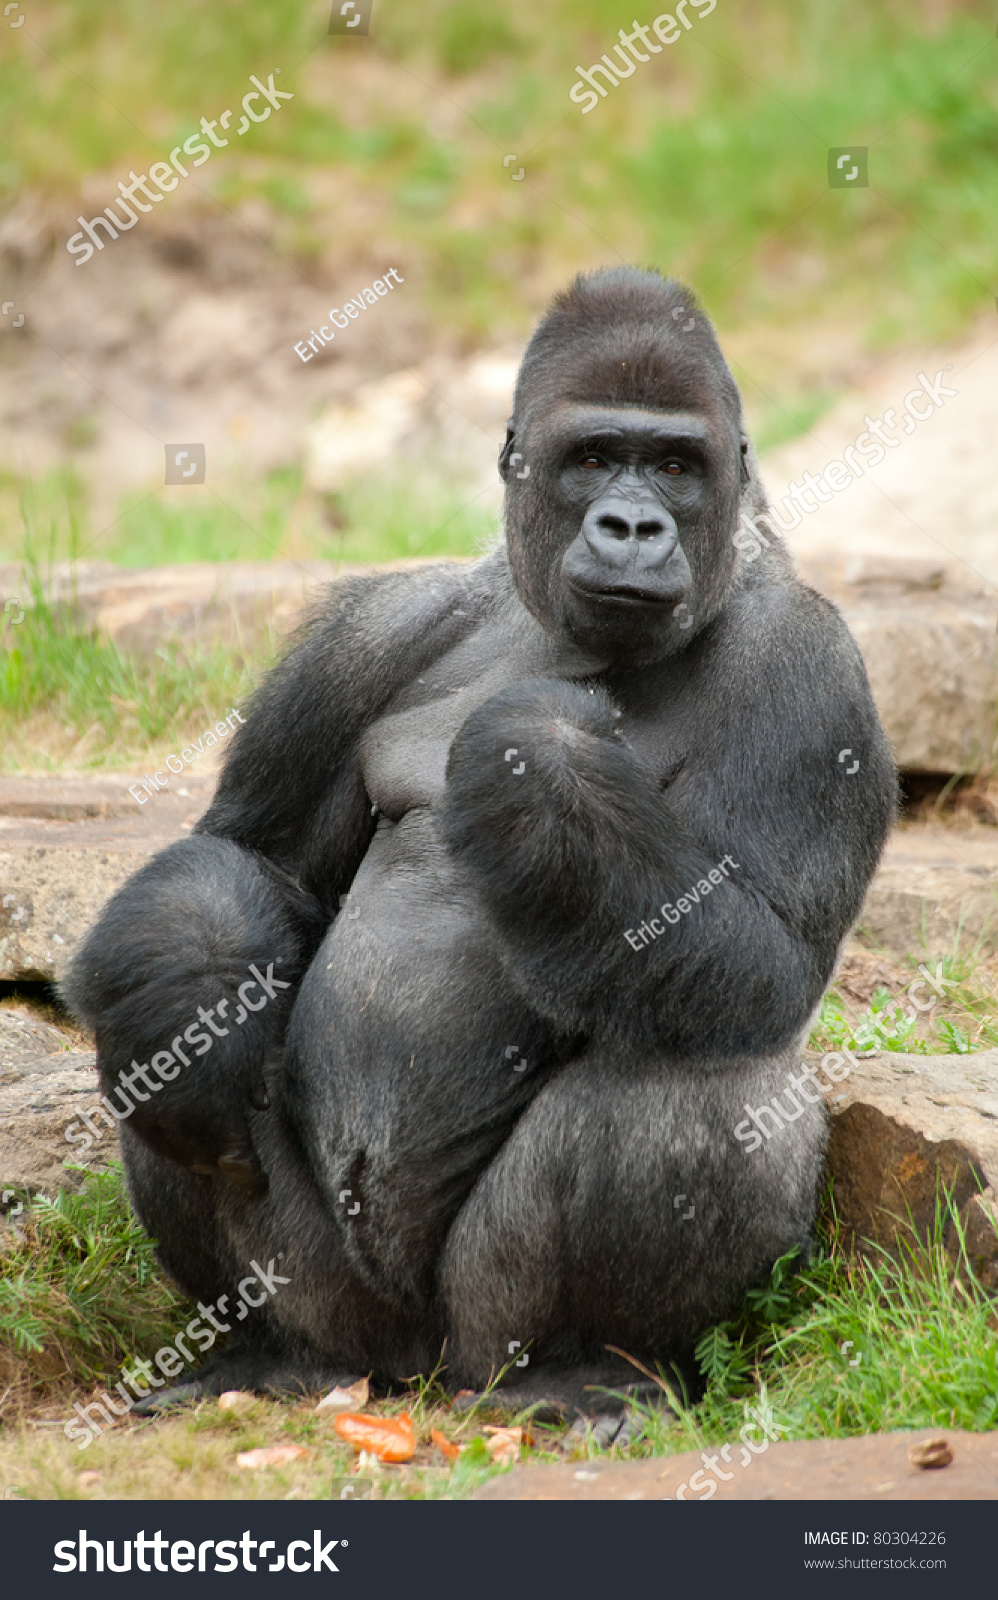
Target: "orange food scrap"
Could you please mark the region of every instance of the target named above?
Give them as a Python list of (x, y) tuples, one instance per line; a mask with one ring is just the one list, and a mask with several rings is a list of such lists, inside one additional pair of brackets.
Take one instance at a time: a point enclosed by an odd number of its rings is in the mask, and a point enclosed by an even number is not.
[(305, 1448), (295, 1445), (285, 1445), (259, 1448), (237, 1454), (236, 1459), (237, 1466), (244, 1470), (258, 1470), (262, 1468), (284, 1466), (295, 1460), (306, 1457), (308, 1453)]
[(369, 1378), (363, 1378), (347, 1388), (336, 1387), (322, 1398), (316, 1407), (316, 1413), (354, 1412), (369, 1401)]
[(460, 1456), (460, 1447), (448, 1440), (446, 1436), (439, 1430), (432, 1430), (431, 1435), (431, 1440), (448, 1459), (455, 1460)]
[(522, 1427), (509, 1428), (494, 1426), (484, 1426), (483, 1433), (490, 1435), (484, 1442), (489, 1453), (496, 1464), (514, 1464), (519, 1458), (520, 1446), (524, 1439), (524, 1431)]
[(415, 1453), (416, 1441), (411, 1419), (406, 1413), (393, 1418), (385, 1418), (355, 1413), (346, 1413), (335, 1417), (335, 1430), (358, 1451), (365, 1450), (381, 1461), (402, 1462), (410, 1460)]

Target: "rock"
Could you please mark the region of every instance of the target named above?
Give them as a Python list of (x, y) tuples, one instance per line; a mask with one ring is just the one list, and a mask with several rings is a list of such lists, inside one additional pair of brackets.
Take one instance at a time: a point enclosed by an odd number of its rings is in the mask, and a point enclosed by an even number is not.
[[(727, 1471), (733, 1474), (731, 1481), (717, 1481), (705, 1473), (700, 1451), (638, 1461), (595, 1461), (557, 1465), (525, 1464), (488, 1482), (471, 1497), (477, 1500), (676, 1500), (678, 1490), (688, 1502), (706, 1498), (716, 1500), (897, 1501), (998, 1499), (998, 1433), (973, 1434), (948, 1429), (944, 1437), (954, 1459), (944, 1468), (925, 1470), (909, 1460), (911, 1447), (939, 1437), (938, 1429), (850, 1438), (776, 1442), (742, 1466), (743, 1449), (733, 1441)], [(697, 1472), (703, 1472), (697, 1491), (687, 1487)], [(855, 1554), (876, 1554), (870, 1545)], [(717, 1456), (720, 1446), (704, 1453)]]
[[(924, 1238), (932, 1231), (938, 1193), (951, 1187), (967, 1233), (968, 1249), (986, 1282), (998, 1258), (998, 1239), (987, 1226), (998, 1181), (998, 1049), (965, 1055), (922, 1056), (888, 1052), (856, 1062), (831, 1099), (832, 1120), (827, 1165), (833, 1177), (836, 1208), (846, 1241), (852, 1237), (889, 1244), (914, 1228)], [(817, 1066), (822, 1058), (809, 1051), (804, 1059)], [(983, 1194), (986, 1203), (983, 1208), (976, 1201)]]
[[(899, 765), (904, 771), (943, 774), (985, 772), (997, 757), (994, 704), (998, 693), (998, 650), (992, 601), (961, 589), (936, 561), (842, 556), (803, 560), (800, 573), (838, 603), (863, 655), (877, 706)], [(135, 656), (146, 657), (165, 639), (188, 645), (219, 639), (243, 659), (289, 633), (324, 584), (371, 570), (402, 570), (433, 564), (423, 559), (390, 563), (378, 568), (313, 561), (202, 563), (134, 570), (99, 561), (57, 565), (44, 590), (54, 603), (74, 606), (83, 620)], [(312, 488), (329, 489), (360, 470), (356, 463), (403, 440), (417, 459), (437, 459), (444, 448), (454, 451), (475, 494), (485, 494), (484, 475), (496, 480), (493, 460), (502, 441), (505, 389), (513, 364), (483, 358), (479, 366), (494, 377), (494, 416), (481, 398), (463, 414), (408, 373), (366, 387), (354, 400), (327, 413), (313, 434)], [(31, 602), (18, 565), (0, 566), (0, 594), (20, 595), (22, 606)], [(474, 367), (461, 381), (475, 396)], [(465, 394), (455, 379), (454, 395)]]
[(891, 835), (880, 866), (869, 889), (856, 929), (862, 939), (901, 955), (915, 950), (941, 956), (963, 944), (986, 953), (998, 949), (998, 833), (989, 827), (915, 823), (898, 826)]
[(71, 952), (109, 897), (154, 853), (188, 832), (212, 798), (217, 772), (206, 759), (200, 768), (171, 777), (171, 786), (152, 795), (141, 807), (129, 790), (141, 774), (77, 775), (70, 777), (3, 777), (0, 781), (0, 980), (52, 981), (63, 974)]
[[(65, 1130), (82, 1111), (90, 1109), (99, 1098), (95, 1051), (78, 1048), (60, 1030), (40, 1021), (26, 1010), (15, 1010), (0, 1008), (0, 1184), (4, 1188), (51, 1192), (57, 1187), (76, 1186), (80, 1179), (64, 1169), (63, 1161), (74, 1159), (74, 1145), (65, 1139)], [(108, 1131), (93, 1153), (92, 1170), (101, 1170), (118, 1155), (117, 1136)]]
[[(147, 657), (165, 641), (187, 645), (219, 639), (244, 656), (292, 630), (320, 589), (330, 582), (367, 572), (396, 570), (436, 564), (432, 558), (371, 565), (283, 560), (268, 562), (193, 563), (143, 569), (125, 569), (103, 561), (56, 564), (42, 588), (52, 604), (72, 607), (86, 625), (95, 628), (133, 656)], [(30, 607), (30, 597), (19, 564), (0, 565), (0, 594), (19, 595), (22, 606)]]
[(945, 774), (989, 771), (998, 755), (994, 709), (998, 690), (998, 649), (993, 602), (955, 604), (940, 598), (842, 606), (843, 614), (863, 656), (873, 696), (899, 768), (903, 771)]
[(912, 1465), (924, 1470), (939, 1470), (951, 1465), (954, 1458), (952, 1446), (944, 1435), (918, 1441), (909, 1447), (908, 1458)]
[(349, 481), (374, 471), (389, 469), (401, 458), (413, 466), (431, 464), (431, 470), (481, 497), (498, 514), (502, 503), (502, 486), (495, 465), (504, 442), (518, 366), (519, 350), (494, 350), (463, 361), (433, 358), (414, 371), (403, 371), (359, 387), (349, 400), (329, 406), (310, 430), (307, 441), (306, 485), (321, 492), (334, 492)]
[[(898, 414), (897, 430), (879, 465), (863, 465), (863, 477), (828, 497), (787, 538), (795, 558), (880, 559), (944, 563), (953, 580), (966, 587), (998, 584), (998, 548), (994, 534), (998, 505), (998, 486), (993, 469), (996, 401), (992, 313), (960, 344), (936, 351), (907, 347), (890, 356), (861, 391), (849, 393), (809, 432), (765, 455), (761, 461), (763, 476), (772, 498), (777, 499), (806, 471), (819, 474), (867, 429), (866, 416), (877, 419), (893, 406)], [(904, 396), (920, 384), (920, 371), (933, 382), (938, 372), (950, 394), (922, 421), (905, 433)]]

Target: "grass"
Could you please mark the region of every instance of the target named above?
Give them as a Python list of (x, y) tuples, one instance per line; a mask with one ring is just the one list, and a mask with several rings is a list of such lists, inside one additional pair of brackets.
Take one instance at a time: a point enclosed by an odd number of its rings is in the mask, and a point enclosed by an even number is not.
[(0, 769), (119, 766), (151, 751), (174, 749), (218, 719), (223, 710), (244, 702), (268, 661), (269, 649), (262, 650), (251, 663), (243, 652), (219, 640), (193, 646), (161, 641), (148, 657), (136, 657), (122, 651), (83, 618), (71, 599), (54, 605), (46, 597), (45, 579), (53, 564), (55, 537), (50, 526), (48, 558), (43, 566), (30, 509), (24, 507), (27, 535), (23, 560), (23, 596), (30, 599), (19, 622), (14, 611), (0, 621), (0, 737), (4, 743)]
[(347, 563), (379, 563), (406, 559), (475, 555), (496, 537), (500, 518), (490, 503), (442, 468), (407, 464), (351, 481), (336, 496), (305, 491), (300, 468), (280, 468), (228, 492), (225, 499), (209, 489), (126, 494), (111, 531), (91, 537), (85, 490), (70, 468), (47, 473), (38, 482), (0, 471), (0, 549), (8, 561), (22, 560), (24, 547), (38, 543), (31, 530), (44, 525), (48, 530), (47, 546), (51, 559), (101, 559), (131, 569), (197, 562), (256, 561), (315, 559)]
[[(977, 951), (956, 951), (939, 961), (909, 955), (903, 964), (885, 955), (854, 954), (847, 958), (837, 977), (823, 997), (820, 1012), (809, 1037), (808, 1048), (824, 1053), (845, 1048), (861, 1052), (873, 1049), (919, 1055), (962, 1054), (998, 1047), (998, 1020), (993, 983), (998, 970), (994, 961), (984, 962)], [(941, 974), (944, 991), (941, 996), (924, 980), (916, 996), (924, 1003), (933, 1000), (931, 1009), (918, 1012), (906, 993), (911, 982), (922, 979), (921, 964), (934, 976)], [(867, 992), (869, 997), (865, 1007), (856, 999)], [(879, 975), (886, 975), (891, 982), (876, 981)]]
[(0, 1298), (0, 1382), (9, 1384), (28, 1379), (43, 1387), (68, 1380), (80, 1383), (96, 1382), (126, 1337), (140, 1342), (155, 1338), (183, 1302), (155, 1265), (152, 1243), (130, 1211), (120, 1167), (103, 1174), (88, 1174), (81, 1194), (60, 1189), (52, 1199), (39, 1195), (28, 1201), (5, 1190), (11, 1207), (20, 1207), (17, 1239), (4, 1251)]
[[(216, 637), (194, 644), (163, 640), (146, 656), (129, 653), (88, 623), (73, 600), (52, 604), (47, 585), (61, 550), (73, 562), (80, 545), (78, 507), (71, 482), (43, 483), (19, 499), (22, 538), (17, 607), (0, 613), (0, 769), (121, 766), (153, 753), (174, 750), (248, 697), (280, 646), (270, 625), (240, 646), (238, 618), (233, 617), (236, 645)], [(385, 561), (480, 553), (496, 536), (496, 518), (428, 471), (409, 479), (387, 473), (355, 485), (324, 505), (310, 501), (307, 514), (322, 521), (320, 554), (332, 562)], [(268, 558), (274, 556), (302, 493), (297, 472), (270, 475), (259, 536), (236, 510), (210, 500), (192, 513), (151, 499), (133, 506), (123, 520), (113, 554), (128, 563)]]
[[(412, 1383), (408, 1391), (365, 1408), (376, 1414), (410, 1413), (419, 1443), (413, 1462), (395, 1467), (357, 1459), (310, 1400), (255, 1400), (239, 1411), (221, 1411), (214, 1400), (159, 1422), (126, 1417), (82, 1451), (60, 1431), (73, 1397), (89, 1402), (98, 1376), (166, 1342), (193, 1312), (155, 1272), (149, 1243), (129, 1215), (119, 1170), (88, 1177), (82, 1195), (30, 1202), (18, 1222), (18, 1241), (5, 1258), (5, 1284), (11, 1285), (0, 1321), (0, 1344), (8, 1372), (7, 1430), (0, 1448), (0, 1474), (26, 1498), (331, 1498), (345, 1482), (369, 1487), (373, 1498), (463, 1498), (497, 1471), (487, 1448), (483, 1411), (455, 1418), (436, 1374)], [(902, 1243), (896, 1256), (875, 1248), (864, 1256), (845, 1249), (829, 1206), (821, 1222), (816, 1255), (803, 1269), (789, 1257), (776, 1263), (768, 1282), (749, 1293), (738, 1318), (703, 1335), (697, 1353), (706, 1388), (696, 1403), (686, 1403), (674, 1375), (662, 1374), (675, 1409), (638, 1408), (629, 1459), (663, 1456), (735, 1441), (754, 1408), (776, 1437), (803, 1439), (933, 1427), (981, 1431), (998, 1426), (998, 1302), (971, 1276), (962, 1242), (949, 1254), (943, 1244), (952, 1209), (941, 1195), (932, 1239)], [(301, 1444), (308, 1455), (287, 1466), (250, 1474), (236, 1465), (237, 1452), (275, 1443)], [(524, 1419), (530, 1443), (520, 1450), (523, 1459), (565, 1460), (564, 1431)], [(463, 1450), (452, 1466), (429, 1440), (435, 1428)], [(596, 1447), (582, 1442), (572, 1454), (593, 1458)]]

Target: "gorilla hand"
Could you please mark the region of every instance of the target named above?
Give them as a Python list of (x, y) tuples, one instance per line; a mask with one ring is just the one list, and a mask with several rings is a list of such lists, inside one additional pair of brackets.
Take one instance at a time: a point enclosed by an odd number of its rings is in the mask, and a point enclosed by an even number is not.
[[(133, 1060), (130, 1068), (111, 1079), (102, 1060), (102, 1075), (110, 1102), (125, 1112), (130, 1126), (160, 1156), (200, 1174), (220, 1174), (242, 1187), (251, 1199), (264, 1194), (269, 1184), (255, 1148), (253, 1134), (254, 1114), (266, 1111), (272, 1102), (269, 1086), (279, 1070), (279, 1057), (273, 1052), (268, 1062), (265, 1041), (259, 1039), (222, 1055), (227, 1040), (222, 1040), (204, 1066), (192, 1060), (175, 1081), (165, 1082), (162, 1072)], [(165, 1070), (172, 1070), (163, 1058), (170, 1052), (157, 1052)]]
[[(280, 1064), (280, 1053), (270, 1042), (261, 1020), (247, 1016), (246, 1007), (216, 997), (215, 1007), (197, 1007), (200, 1020), (175, 1036), (169, 1049), (140, 1049), (127, 1067), (117, 1062), (120, 1053), (98, 1032), (98, 1051), (105, 1106), (128, 1125), (159, 1155), (200, 1174), (221, 1174), (235, 1182), (254, 1198), (267, 1191), (267, 1179), (254, 1146), (253, 1126), (258, 1114), (268, 1110)], [(240, 1016), (245, 1020), (238, 1034), (234, 1025)]]
[(511, 686), (473, 711), (451, 746), (441, 827), (450, 850), (478, 875), (494, 909), (522, 923), (526, 912), (565, 926), (590, 918), (606, 890), (611, 903), (620, 900), (620, 877), (656, 875), (656, 863), (664, 861), (666, 814), (652, 776), (616, 730), (619, 716), (607, 691), (561, 680), (533, 679)]

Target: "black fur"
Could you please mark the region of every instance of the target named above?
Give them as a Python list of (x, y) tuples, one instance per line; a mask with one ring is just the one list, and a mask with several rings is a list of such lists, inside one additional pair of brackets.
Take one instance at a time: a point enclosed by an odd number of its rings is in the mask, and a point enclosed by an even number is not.
[[(707, 321), (682, 286), (629, 268), (580, 279), (543, 320), (525, 356), (500, 469), (507, 482), (506, 546), (478, 563), (362, 578), (336, 587), (255, 697), (210, 809), (191, 838), (164, 852), (116, 895), (79, 952), (64, 991), (77, 1014), (96, 1027), (103, 1080), (164, 1047), (194, 1014), (270, 963), (290, 987), (145, 1103), (122, 1128), (132, 1196), (169, 1269), (191, 1293), (211, 1299), (279, 1250), (288, 1283), (242, 1326), (232, 1373), (262, 1386), (357, 1370), (391, 1383), (435, 1364), (445, 1339), (448, 1382), (478, 1388), (504, 1365), (524, 1398), (589, 1393), (639, 1377), (608, 1345), (644, 1362), (687, 1361), (698, 1332), (726, 1315), (778, 1254), (808, 1242), (825, 1140), (825, 1109), (817, 1103), (754, 1154), (733, 1136), (744, 1111), (780, 1092), (876, 864), (894, 810), (895, 776), (858, 653), (836, 609), (798, 581), (778, 540), (750, 564), (732, 542), (741, 511), (766, 512), (737, 392)], [(624, 936), (705, 880), (713, 886), (658, 937)], [(836, 758), (845, 746), (861, 761), (853, 777)]]

